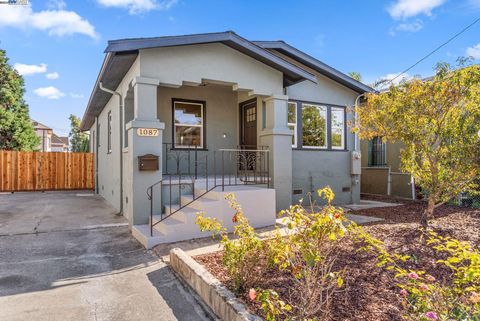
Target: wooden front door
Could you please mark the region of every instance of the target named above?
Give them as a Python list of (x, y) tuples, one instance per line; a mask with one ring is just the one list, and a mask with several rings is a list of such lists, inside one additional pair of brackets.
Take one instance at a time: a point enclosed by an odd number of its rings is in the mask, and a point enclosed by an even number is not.
[(246, 149), (256, 149), (257, 145), (257, 109), (256, 100), (252, 101), (246, 102), (240, 105), (241, 111), (241, 135), (240, 144)]

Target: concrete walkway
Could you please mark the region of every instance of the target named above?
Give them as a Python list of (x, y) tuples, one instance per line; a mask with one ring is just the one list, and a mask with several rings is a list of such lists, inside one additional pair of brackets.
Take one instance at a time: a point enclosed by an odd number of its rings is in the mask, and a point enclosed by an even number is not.
[(171, 270), (132, 238), (125, 220), (115, 214), (115, 210), (97, 196), (77, 196), (76, 192), (22, 193), (0, 195), (0, 320), (31, 320), (60, 321), (101, 320), (160, 320), (170, 321), (211, 320), (210, 315), (183, 284), (179, 282)]

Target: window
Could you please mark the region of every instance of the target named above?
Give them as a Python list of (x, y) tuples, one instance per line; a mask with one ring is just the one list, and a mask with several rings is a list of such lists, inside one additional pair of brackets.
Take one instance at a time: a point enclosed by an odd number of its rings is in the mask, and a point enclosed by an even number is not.
[(345, 121), (344, 117), (345, 113), (343, 108), (333, 107), (331, 109), (331, 145), (332, 149), (345, 149), (345, 125), (344, 121)]
[(368, 142), (368, 166), (375, 167), (386, 166), (386, 145), (383, 141), (381, 137), (374, 137), (373, 139)]
[(112, 120), (111, 111), (109, 111), (107, 116), (108, 126), (107, 148), (107, 153), (111, 153), (112, 151), (112, 138), (111, 140), (112, 132)]
[(201, 102), (174, 100), (173, 104), (174, 114), (174, 129), (173, 127), (174, 144), (176, 148), (193, 148), (195, 147), (204, 148), (204, 125), (205, 103)]
[(292, 143), (292, 147), (297, 147), (297, 104), (294, 102), (289, 102), (288, 105), (288, 128), (292, 130), (293, 132)]
[(302, 143), (304, 147), (309, 148), (327, 148), (327, 108), (324, 106), (309, 104), (302, 104)]

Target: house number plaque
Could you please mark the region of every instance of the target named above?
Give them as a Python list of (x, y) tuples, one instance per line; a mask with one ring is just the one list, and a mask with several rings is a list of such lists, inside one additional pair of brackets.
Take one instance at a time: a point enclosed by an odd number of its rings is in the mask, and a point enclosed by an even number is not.
[(138, 128), (137, 130), (137, 134), (138, 136), (151, 137), (155, 137), (159, 135), (159, 130), (154, 128)]

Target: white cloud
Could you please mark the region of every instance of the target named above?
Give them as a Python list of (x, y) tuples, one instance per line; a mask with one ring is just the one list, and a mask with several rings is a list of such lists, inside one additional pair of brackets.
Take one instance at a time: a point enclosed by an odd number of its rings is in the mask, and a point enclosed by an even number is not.
[(395, 29), (396, 31), (405, 32), (416, 32), (420, 31), (423, 27), (423, 22), (420, 20), (416, 20), (415, 22), (409, 23), (402, 23), (398, 25)]
[(45, 73), (47, 70), (47, 65), (43, 63), (42, 63), (38, 65), (31, 65), (19, 63), (15, 63), (13, 67), (20, 75), (26, 76), (35, 74), (40, 73)]
[(51, 99), (58, 99), (65, 96), (65, 94), (55, 87), (51, 86), (47, 87), (43, 87), (35, 89), (34, 92), (37, 95), (44, 98)]
[(75, 99), (79, 99), (84, 98), (84, 95), (82, 94), (70, 93), (70, 97), (74, 98)]
[[(386, 89), (392, 84), (397, 85), (404, 81), (414, 78), (412, 76), (407, 73), (405, 73), (400, 76), (399, 77), (400, 73), (390, 73), (378, 78), (370, 85), (375, 87), (375, 89), (380, 90)], [(390, 80), (395, 79), (392, 81)]]
[(24, 6), (18, 5), (16, 6), (10, 5), (8, 6), (2, 6), (0, 13), (0, 27), (9, 27), (23, 29), (33, 28), (38, 30), (47, 31), (49, 35), (62, 36), (76, 34), (83, 34), (96, 39), (98, 36), (93, 25), (73, 11), (62, 10), (47, 10), (36, 12), (33, 11), (31, 5)]
[(472, 57), (475, 59), (480, 59), (480, 43), (472, 47), (467, 48), (466, 53), (467, 56)]
[(448, 0), (398, 0), (386, 9), (393, 19), (403, 19), (416, 16), (420, 14), (424, 14), (430, 16), (433, 9), (440, 6), (444, 4)]
[(129, 14), (137, 14), (154, 10), (168, 10), (172, 7), (177, 4), (178, 0), (163, 0), (159, 2), (156, 0), (96, 0), (99, 4), (105, 7), (114, 7), (119, 8), (128, 9)]
[(66, 4), (64, 0), (49, 0), (47, 3), (47, 7), (51, 9), (57, 9), (61, 10), (66, 8)]
[(47, 79), (54, 80), (59, 78), (59, 74), (56, 72), (51, 72), (53, 73), (49, 73), (45, 75)]

